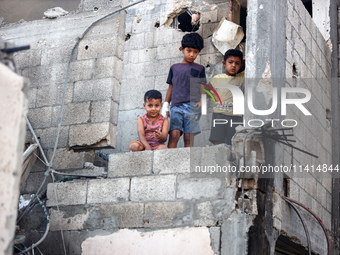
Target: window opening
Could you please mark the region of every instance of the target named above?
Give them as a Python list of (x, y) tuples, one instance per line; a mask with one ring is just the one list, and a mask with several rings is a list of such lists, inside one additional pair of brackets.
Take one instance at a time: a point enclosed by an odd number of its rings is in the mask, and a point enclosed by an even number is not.
[(200, 25), (200, 14), (198, 13), (194, 13), (189, 10), (185, 9), (185, 11), (174, 18), (172, 23), (172, 27), (176, 29), (180, 29), (183, 32), (194, 32), (198, 30)]

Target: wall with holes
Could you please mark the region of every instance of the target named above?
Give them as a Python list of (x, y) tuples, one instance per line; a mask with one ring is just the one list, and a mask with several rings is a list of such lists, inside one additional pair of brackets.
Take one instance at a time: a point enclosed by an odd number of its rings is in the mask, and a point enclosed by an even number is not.
[[(290, 197), (299, 201), (309, 207), (321, 218), (328, 230), (331, 230), (332, 190), (331, 172), (324, 169), (332, 166), (332, 152), (331, 121), (331, 50), (329, 45), (319, 29), (321, 21), (316, 25), (317, 19), (312, 18), (301, 1), (288, 1), (288, 16), (286, 22), (286, 67), (287, 87), (307, 89), (311, 94), (311, 100), (304, 105), (311, 112), (313, 116), (306, 116), (294, 105), (288, 106), (286, 118), (298, 120), (298, 124), (294, 129), (294, 137), (296, 146), (318, 156), (317, 158), (296, 150), (292, 151), (289, 147), (284, 147), (284, 165), (292, 164), (302, 168), (302, 173), (288, 175), (290, 179), (288, 193)], [(323, 254), (327, 246), (323, 232), (320, 226), (310, 226), (310, 232), (315, 242), (312, 248)], [(285, 223), (283, 228), (290, 234), (297, 231), (288, 226), (292, 223), (294, 211), (286, 210), (282, 221), (288, 220), (289, 224)], [(303, 230), (299, 235), (305, 241), (305, 234)], [(313, 219), (307, 223), (313, 223)]]
[[(181, 39), (188, 32), (184, 32), (177, 26), (178, 16), (183, 15), (178, 19), (183, 19), (182, 24), (187, 24), (186, 16), (186, 11), (197, 12), (201, 14), (200, 25), (191, 29), (202, 35), (204, 42), (204, 48), (200, 53), (195, 62), (205, 66), (208, 79), (219, 73), (223, 73), (223, 67), (222, 63), (223, 57), (212, 44), (211, 40), (213, 32), (223, 17), (227, 17), (229, 3), (226, 1), (219, 2), (210, 0), (208, 1), (176, 1), (169, 0), (160, 2), (151, 0), (129, 9), (126, 20), (126, 30), (125, 28), (126, 39), (124, 53), (124, 69), (120, 99), (118, 133), (117, 147), (118, 151), (128, 151), (128, 145), (131, 141), (138, 140), (136, 120), (146, 112), (143, 108), (143, 96), (146, 91), (152, 89), (156, 89), (162, 92), (164, 100), (168, 86), (166, 82), (169, 70), (171, 65), (182, 61), (183, 57), (182, 52), (178, 49), (181, 45)], [(195, 145), (202, 146), (210, 144), (208, 140), (210, 134), (211, 118), (211, 114), (201, 117), (200, 125), (202, 132), (195, 137)], [(191, 30), (189, 24), (187, 28), (183, 25), (185, 31)], [(183, 146), (181, 138), (178, 146)]]
[[(63, 93), (64, 83), (71, 51), (77, 40), (90, 25), (96, 20), (126, 4), (124, 1), (85, 1), (81, 1), (78, 12), (52, 19), (47, 19), (8, 25), (1, 27), (0, 34), (3, 39), (13, 43), (17, 46), (30, 45), (30, 50), (18, 52), (14, 56), (19, 73), (30, 80), (28, 88), (29, 108), (28, 117), (46, 153), (48, 159), (50, 159), (55, 143), (62, 101), (64, 95), (64, 108), (58, 147), (52, 166), (57, 169), (68, 168), (82, 168), (85, 161), (93, 161), (94, 155), (93, 148), (116, 147), (116, 135), (118, 119), (118, 107), (120, 87), (122, 75), (122, 63), (124, 43), (125, 12), (120, 13), (96, 25), (84, 36), (75, 50), (72, 57), (64, 94)], [(27, 141), (32, 142), (32, 136), (28, 133)], [(86, 152), (82, 149), (86, 147)]]

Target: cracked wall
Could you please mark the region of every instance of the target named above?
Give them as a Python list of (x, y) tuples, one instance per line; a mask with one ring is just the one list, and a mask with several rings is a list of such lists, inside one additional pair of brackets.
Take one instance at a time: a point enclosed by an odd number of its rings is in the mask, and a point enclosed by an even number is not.
[[(151, 0), (134, 7), (130, 8), (127, 14), (125, 34), (130, 36), (125, 44), (124, 55), (124, 66), (119, 111), (118, 135), (117, 144), (117, 152), (128, 151), (128, 144), (132, 141), (138, 139), (136, 123), (137, 118), (144, 114), (142, 93), (150, 89), (158, 89), (162, 94), (164, 100), (168, 86), (166, 81), (170, 66), (175, 63), (182, 61), (182, 54), (179, 49), (182, 37), (186, 34), (179, 29), (173, 28), (171, 24), (173, 17), (183, 12), (186, 8), (200, 13), (200, 25), (197, 32), (204, 38), (204, 48), (198, 56), (195, 62), (206, 66), (206, 74), (209, 81), (215, 75), (223, 72), (222, 55), (212, 44), (211, 39), (214, 30), (218, 25), (221, 19), (227, 16), (229, 4), (227, 1), (175, 1), (169, 0), (160, 2)], [(202, 116), (200, 121), (201, 133), (195, 137), (195, 146), (204, 146), (211, 143), (208, 140), (210, 134), (211, 120), (212, 114), (209, 112), (206, 116)], [(183, 147), (183, 142), (181, 138), (179, 142), (179, 147)], [(133, 102), (130, 98), (134, 98)]]

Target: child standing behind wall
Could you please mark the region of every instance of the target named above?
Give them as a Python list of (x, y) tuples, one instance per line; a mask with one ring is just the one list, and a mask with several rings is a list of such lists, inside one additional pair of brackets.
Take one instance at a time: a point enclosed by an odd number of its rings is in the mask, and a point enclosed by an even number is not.
[[(199, 124), (201, 103), (200, 100), (200, 84), (197, 80), (201, 79), (201, 81), (205, 82), (205, 69), (203, 65), (193, 63), (204, 46), (203, 39), (198, 33), (191, 33), (185, 35), (182, 39), (180, 50), (183, 52), (183, 62), (172, 65), (170, 69), (167, 81), (169, 85), (164, 105), (168, 116), (170, 115), (170, 135), (168, 146), (170, 148), (176, 148), (180, 137), (184, 132), (184, 143), (185, 147), (189, 147), (193, 146), (194, 139), (194, 135), (200, 133), (200, 128)], [(170, 102), (171, 100), (171, 109), (170, 114), (168, 108)], [(192, 82), (196, 78), (196, 82)]]
[(224, 143), (231, 145), (231, 139), (235, 133), (235, 128), (237, 124), (234, 124), (230, 127), (231, 123), (238, 123), (242, 122), (242, 116), (237, 116), (233, 115), (233, 96), (230, 90), (226, 88), (215, 88), (217, 84), (225, 85), (225, 84), (237, 86), (244, 92), (244, 72), (238, 73), (238, 72), (243, 65), (243, 53), (238, 50), (231, 49), (226, 52), (224, 56), (224, 61), (222, 62), (225, 68), (225, 73), (214, 76), (210, 83), (216, 90), (220, 97), (223, 103), (223, 107), (215, 107), (213, 110), (213, 119), (228, 120), (227, 124), (216, 124), (214, 127), (214, 121), (211, 122), (213, 123), (209, 140), (215, 145), (219, 144)]

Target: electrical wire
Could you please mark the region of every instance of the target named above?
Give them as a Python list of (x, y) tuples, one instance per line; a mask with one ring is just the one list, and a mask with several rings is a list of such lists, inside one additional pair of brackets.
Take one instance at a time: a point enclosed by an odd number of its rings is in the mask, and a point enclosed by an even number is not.
[(51, 158), (49, 164), (51, 167), (54, 158), (58, 143), (61, 127), (62, 118), (63, 114), (64, 102), (68, 77), (71, 62), (73, 54), (75, 49), (78, 45), (79, 43), (84, 37), (91, 28), (98, 23), (108, 18), (121, 11), (140, 3), (144, 2), (146, 0), (141, 0), (139, 1), (131, 4), (114, 11), (95, 21), (89, 26), (86, 29), (83, 33), (77, 40), (71, 51), (67, 67), (66, 74), (64, 82), (62, 98), (61, 106), (58, 124), (57, 134), (55, 144), (53, 149)]
[(19, 255), (23, 254), (37, 246), (45, 239), (48, 233), (50, 224), (49, 217), (49, 215), (46, 208), (37, 195), (36, 198), (37, 199), (39, 203), (42, 207), (46, 216), (47, 222), (45, 232), (44, 234), (39, 241), (33, 244), (28, 248), (27, 248), (19, 253), (21, 254)]
[[(59, 219), (59, 223), (61, 234), (63, 244), (64, 254), (66, 255), (67, 253), (66, 254), (66, 249), (64, 237), (63, 232), (61, 221), (61, 217), (58, 200), (56, 188), (56, 185), (53, 185), (54, 189), (54, 192), (56, 203)], [(52, 170), (51, 175), (52, 178), (54, 184), (55, 182), (55, 180), (54, 175)]]
[[(39, 241), (23, 251), (19, 254), (22, 254), (29, 250), (34, 249), (34, 247), (40, 244), (44, 240), (47, 235), (49, 228), (49, 216), (47, 212), (46, 208), (41, 202), (38, 196), (39, 193), (46, 180), (49, 173), (51, 172), (52, 178), (55, 183), (54, 175), (50, 168), (52, 164), (54, 158), (58, 143), (60, 134), (63, 112), (64, 104), (65, 100), (66, 88), (70, 66), (73, 54), (75, 49), (83, 38), (92, 27), (96, 24), (108, 18), (121, 11), (138, 4), (146, 0), (142, 0), (137, 2), (136, 2), (121, 8), (110, 13), (92, 23), (83, 33), (77, 40), (72, 50), (68, 61), (66, 73), (64, 82), (62, 98), (61, 105), (60, 113), (58, 122), (58, 126), (55, 144), (51, 156), (50, 163), (47, 159), (40, 143), (27, 117), (26, 116), (26, 121), (31, 132), (35, 140), (38, 144), (40, 150), (46, 165), (48, 167), (44, 175), (45, 176), (38, 190), (35, 195), (35, 198), (30, 201), (30, 203), (34, 203), (36, 198), (42, 206), (47, 217), (47, 225), (45, 233), (43, 237)], [(64, 249), (66, 255), (66, 250), (62, 228), (61, 228), (61, 232)], [(23, 214), (27, 213), (29, 209), (27, 206)], [(58, 200), (57, 202), (58, 213), (59, 211)], [(19, 222), (23, 215), (16, 221)], [(60, 228), (61, 226), (61, 221), (59, 217), (60, 224)], [(56, 189), (55, 194), (57, 197)]]
[(321, 219), (309, 208), (303, 204), (295, 200), (285, 196), (281, 195), (281, 196), (286, 202), (287, 200), (298, 205), (302, 207), (311, 214), (313, 215), (313, 216), (318, 222), (321, 226), (323, 230), (326, 237), (328, 250), (328, 255), (331, 255), (331, 249), (330, 240), (328, 232)]
[(32, 134), (39, 147), (41, 153), (47, 166), (49, 165), (49, 163), (47, 159), (40, 143), (36, 135), (30, 122), (28, 118), (26, 116), (26, 121), (30, 130), (30, 131)]
[(294, 210), (296, 212), (302, 223), (306, 234), (308, 250), (309, 255), (311, 255), (311, 242), (309, 232), (306, 224), (297, 208), (288, 200), (283, 197), (283, 198)]

